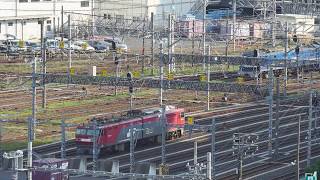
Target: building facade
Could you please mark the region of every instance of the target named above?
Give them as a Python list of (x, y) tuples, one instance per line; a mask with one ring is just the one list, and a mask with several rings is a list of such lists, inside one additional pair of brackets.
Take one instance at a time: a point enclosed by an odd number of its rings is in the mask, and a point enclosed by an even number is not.
[(196, 1), (192, 0), (101, 0), (96, 2), (96, 6), (95, 10), (96, 10), (98, 14), (105, 14), (112, 17), (122, 16), (128, 18), (134, 18), (138, 19), (145, 18), (150, 18), (152, 11), (154, 14), (155, 25), (163, 25), (164, 21), (167, 19), (169, 14), (173, 14), (177, 19), (187, 14), (194, 5)]
[[(44, 24), (45, 35), (48, 37), (53, 37), (54, 35), (58, 35), (59, 29), (61, 25), (61, 10), (63, 6), (64, 12), (74, 12), (78, 13), (91, 14), (93, 8), (92, 4), (93, 0), (8, 0), (0, 3), (0, 39), (6, 39), (8, 34), (14, 36), (19, 39), (36, 39), (40, 38), (40, 31), (41, 33), (40, 24), (37, 22), (41, 19), (45, 19)], [(67, 20), (67, 17), (68, 16), (64, 15), (64, 24)]]

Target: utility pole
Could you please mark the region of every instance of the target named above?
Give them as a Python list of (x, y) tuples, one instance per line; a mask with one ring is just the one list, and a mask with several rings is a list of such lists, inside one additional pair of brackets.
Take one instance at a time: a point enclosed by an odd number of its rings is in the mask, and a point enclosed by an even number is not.
[(211, 52), (211, 47), (209, 44), (208, 50), (207, 65), (206, 69), (207, 68), (206, 72), (207, 70), (207, 106), (206, 110), (209, 111), (210, 109), (210, 64), (211, 58), (210, 60)]
[(211, 134), (212, 132), (211, 137), (211, 163), (212, 172), (211, 176), (212, 174), (212, 179), (214, 180), (216, 179), (215, 174), (216, 174), (215, 171), (215, 144), (216, 140), (215, 137), (215, 133), (216, 125), (215, 118), (212, 119)]
[(155, 13), (151, 12), (151, 29), (152, 35), (151, 50), (151, 65), (152, 67), (151, 71), (151, 75), (154, 76), (154, 44), (155, 40), (154, 33), (154, 14)]
[(46, 86), (45, 82), (46, 66), (46, 42), (44, 36), (44, 20), (42, 20), (41, 23), (41, 48), (42, 64), (42, 108), (45, 109), (46, 107)]
[(279, 116), (280, 102), (280, 85), (279, 78), (276, 78), (276, 91), (277, 95), (276, 104), (276, 114), (275, 131), (275, 157), (278, 158), (279, 150), (279, 128), (280, 120)]
[(273, 81), (274, 83), (273, 76), (273, 68), (271, 67), (269, 67), (268, 78), (269, 76), (269, 85), (268, 83), (269, 96), (266, 98), (268, 98), (269, 108), (269, 120), (268, 137), (268, 151), (270, 157), (272, 154), (272, 140), (273, 122)]
[(206, 41), (206, 14), (207, 0), (203, 0), (203, 37), (202, 35), (203, 41), (203, 71), (205, 71), (205, 59), (206, 51), (205, 53)]
[(163, 44), (164, 43), (160, 42), (160, 64), (159, 62), (160, 66), (160, 91), (159, 89), (160, 93), (159, 91), (160, 97), (160, 107), (164, 106), (163, 105), (163, 84), (164, 74), (163, 63), (164, 65), (163, 60)]
[(287, 65), (288, 53), (288, 42), (289, 44), (288, 39), (288, 24), (286, 21), (285, 26), (285, 69), (284, 84), (284, 94), (285, 98), (287, 95), (287, 91), (288, 77), (288, 69)]
[(233, 51), (235, 51), (236, 47), (236, 0), (234, 0), (232, 1), (233, 11)]
[(309, 101), (309, 108), (308, 125), (308, 141), (307, 158), (307, 167), (310, 167), (311, 151), (311, 139), (312, 135), (311, 137), (312, 121), (313, 106), (312, 102), (313, 96), (313, 92), (314, 91), (310, 90)]
[(301, 124), (301, 115), (299, 116), (298, 125), (298, 137), (297, 152), (297, 179), (300, 180), (300, 171), (299, 173), (300, 169), (300, 156), (299, 158), (300, 154), (299, 156), (300, 152), (300, 140), (301, 126), (300, 128)]

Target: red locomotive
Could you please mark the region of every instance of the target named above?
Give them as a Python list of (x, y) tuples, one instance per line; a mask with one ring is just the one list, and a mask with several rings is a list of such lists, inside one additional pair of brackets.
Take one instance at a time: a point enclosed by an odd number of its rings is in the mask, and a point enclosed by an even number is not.
[[(149, 140), (153, 142), (157, 143), (161, 142), (161, 112), (161, 108), (154, 108), (152, 109), (138, 110), (132, 111), (126, 116), (115, 119), (101, 118), (97, 119), (96, 128), (96, 132), (94, 132), (94, 127), (93, 123), (84, 124), (77, 127), (75, 136), (79, 155), (80, 154), (92, 154), (93, 139), (97, 140), (98, 155), (101, 150), (123, 151), (130, 140), (130, 128), (134, 129), (141, 130), (134, 135), (137, 140)], [(166, 120), (167, 124), (167, 131), (166, 138), (169, 139), (181, 137), (183, 134), (185, 121), (184, 116), (184, 109), (171, 106), (166, 106), (165, 111)], [(94, 138), (94, 133), (96, 133), (96, 137)]]

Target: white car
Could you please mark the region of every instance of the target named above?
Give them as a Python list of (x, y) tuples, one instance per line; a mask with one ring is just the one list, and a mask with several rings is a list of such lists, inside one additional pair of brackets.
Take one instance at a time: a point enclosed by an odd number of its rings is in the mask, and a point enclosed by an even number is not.
[(80, 49), (78, 50), (83, 51), (87, 51), (92, 52), (96, 50), (86, 42), (84, 41), (76, 41), (75, 40), (74, 45), (80, 47)]

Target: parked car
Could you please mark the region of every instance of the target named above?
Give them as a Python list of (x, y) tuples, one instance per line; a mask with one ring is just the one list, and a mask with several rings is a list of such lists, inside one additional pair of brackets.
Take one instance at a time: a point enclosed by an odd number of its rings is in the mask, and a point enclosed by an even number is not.
[(104, 40), (107, 44), (108, 42), (109, 47), (111, 47), (110, 49), (112, 49), (112, 45), (114, 42), (116, 46), (116, 49), (122, 51), (127, 52), (128, 48), (127, 45), (121, 42), (120, 39), (116, 38), (110, 39), (112, 38), (105, 38)]
[(11, 50), (9, 51), (22, 52), (26, 52), (27, 50), (27, 48), (25, 42), (21, 40), (15, 39), (9, 39), (11, 40), (7, 40), (2, 43), (7, 46), (9, 46), (7, 47)]
[(96, 52), (104, 52), (109, 51), (110, 47), (108, 46), (111, 44), (107, 43), (108, 42), (93, 40), (95, 41), (88, 40), (90, 41), (87, 41), (88, 44), (94, 48)]
[(25, 43), (27, 50), (32, 52), (39, 53), (41, 52), (41, 46), (40, 42), (28, 41), (25, 42)]
[[(95, 50), (96, 49), (91, 46), (85, 41), (76, 41), (73, 43), (76, 49), (74, 50), (78, 50), (84, 52), (94, 52)], [(80, 49), (77, 48), (80, 47)], [(76, 47), (77, 46), (79, 47)]]

